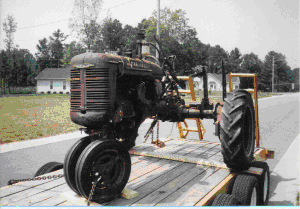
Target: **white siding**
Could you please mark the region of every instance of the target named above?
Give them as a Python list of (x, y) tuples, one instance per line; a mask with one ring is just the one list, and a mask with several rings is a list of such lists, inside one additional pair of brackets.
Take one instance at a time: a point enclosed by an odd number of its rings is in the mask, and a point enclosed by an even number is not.
[[(222, 91), (222, 83), (217, 79), (210, 75), (208, 75), (207, 77), (208, 83), (207, 81), (208, 85), (208, 90), (217, 91)], [(193, 81), (196, 82), (196, 90), (200, 89), (203, 90), (203, 80), (204, 79), (200, 78), (200, 81)], [(235, 87), (239, 88), (239, 83), (233, 82), (233, 87), (235, 90)], [(229, 84), (227, 83), (226, 87), (226, 91), (229, 92)], [(210, 88), (213, 87), (212, 89)]]
[[(65, 80), (59, 79), (55, 79), (51, 80), (37, 80), (37, 91), (38, 93), (42, 92), (47, 93), (49, 90), (52, 94), (55, 90), (58, 93), (62, 91), (63, 93), (70, 92), (70, 86), (68, 82), (66, 82), (66, 87), (67, 88), (63, 89), (63, 85)], [(53, 81), (53, 87), (51, 90), (50, 87), (50, 81)]]

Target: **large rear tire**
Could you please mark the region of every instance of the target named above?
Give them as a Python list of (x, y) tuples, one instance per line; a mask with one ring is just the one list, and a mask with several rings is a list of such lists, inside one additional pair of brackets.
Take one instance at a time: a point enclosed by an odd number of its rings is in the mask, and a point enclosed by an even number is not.
[(254, 123), (255, 119), (254, 108), (252, 99), (251, 94), (244, 90), (235, 90), (232, 92), (228, 93), (228, 96), (225, 100), (222, 110), (221, 120), (220, 127), (220, 131), (221, 151), (224, 159), (224, 163), (230, 168), (237, 170), (244, 170), (249, 168), (253, 159), (254, 148), (255, 144), (255, 128)]

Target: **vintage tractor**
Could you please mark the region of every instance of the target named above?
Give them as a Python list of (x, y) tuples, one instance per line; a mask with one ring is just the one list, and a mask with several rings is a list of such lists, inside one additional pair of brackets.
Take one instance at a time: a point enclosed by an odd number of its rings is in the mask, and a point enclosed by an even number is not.
[(220, 139), (225, 163), (231, 169), (246, 169), (252, 161), (255, 144), (255, 118), (253, 102), (250, 93), (244, 90), (235, 90), (229, 93), (226, 99), (225, 74), (223, 68), (223, 95), (224, 103), (213, 104), (209, 102), (208, 95), (206, 67), (196, 71), (193, 76), (202, 76), (204, 81), (204, 97), (201, 103), (186, 104), (178, 91), (178, 85), (184, 86), (174, 74), (174, 56), (166, 57), (161, 50), (162, 62), (159, 66), (159, 60), (149, 61), (151, 56), (142, 57), (142, 48), (144, 35), (140, 32), (137, 43), (136, 54), (132, 59), (132, 54), (125, 56), (88, 52), (74, 57), (71, 62), (71, 110), (70, 115), (73, 122), (87, 128), (82, 129), (90, 136), (82, 138), (73, 145), (67, 153), (64, 162), (64, 172), (67, 183), (72, 190), (78, 194), (88, 198), (92, 195), (93, 201), (100, 203), (109, 201), (120, 195), (128, 181), (131, 170), (131, 162), (128, 150), (135, 146), (135, 141), (138, 135), (138, 129), (146, 118), (154, 118), (150, 128), (154, 127), (157, 121), (181, 122), (188, 118), (213, 119), (216, 126), (216, 134)]

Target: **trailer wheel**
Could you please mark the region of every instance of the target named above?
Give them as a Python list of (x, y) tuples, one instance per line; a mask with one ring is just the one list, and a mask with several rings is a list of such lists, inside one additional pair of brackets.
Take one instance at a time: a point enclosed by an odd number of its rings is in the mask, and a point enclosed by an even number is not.
[(262, 174), (258, 176), (256, 176), (258, 180), (259, 186), (259, 205), (266, 206), (268, 205), (269, 199), (270, 181), (270, 173), (268, 164), (266, 162), (254, 161), (251, 164), (251, 166), (259, 168), (262, 168), (263, 170)]
[(55, 162), (51, 162), (47, 163), (38, 169), (39, 170), (35, 173), (34, 177), (35, 177), (49, 173), (59, 170), (63, 168), (63, 163)]
[(76, 165), (80, 155), (83, 151), (91, 142), (91, 137), (89, 136), (82, 138), (75, 143), (68, 151), (65, 157), (64, 162), (64, 173), (65, 179), (68, 185), (73, 191), (79, 195), (81, 195), (80, 194), (76, 185), (75, 178), (75, 171)]
[(222, 193), (217, 196), (213, 202), (212, 206), (237, 206), (241, 205), (241, 204), (234, 195), (226, 194)]
[(227, 97), (223, 106), (222, 111), (220, 127), (220, 131), (221, 151), (224, 159), (224, 163), (230, 168), (238, 170), (243, 170), (249, 168), (253, 159), (254, 148), (255, 144), (254, 108), (252, 99), (251, 94), (244, 90), (235, 90), (229, 93)]
[(233, 195), (241, 202), (243, 206), (254, 206), (258, 205), (259, 201), (258, 202), (259, 196), (259, 189), (258, 182), (256, 178), (256, 177), (249, 175), (238, 175), (235, 181), (233, 186), (232, 195)]
[(112, 200), (121, 194), (127, 183), (130, 175), (131, 169), (131, 161), (130, 156), (127, 150), (124, 150), (121, 143), (117, 141), (99, 141), (97, 140), (88, 145), (85, 149), (80, 156), (76, 166), (75, 176), (76, 184), (82, 196), (88, 199), (94, 181), (96, 184), (92, 199), (94, 202), (101, 203), (107, 202)]

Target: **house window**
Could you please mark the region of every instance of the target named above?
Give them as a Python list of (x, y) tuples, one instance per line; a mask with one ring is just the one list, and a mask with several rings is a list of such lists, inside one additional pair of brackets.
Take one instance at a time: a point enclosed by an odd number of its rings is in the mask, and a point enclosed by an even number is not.
[(209, 82), (209, 89), (212, 90), (216, 90), (216, 83), (214, 82)]
[(234, 89), (238, 89), (239, 88), (237, 84), (236, 86), (235, 84)]
[(63, 90), (66, 90), (66, 81), (63, 81)]
[(50, 89), (53, 89), (53, 81), (50, 81)]

